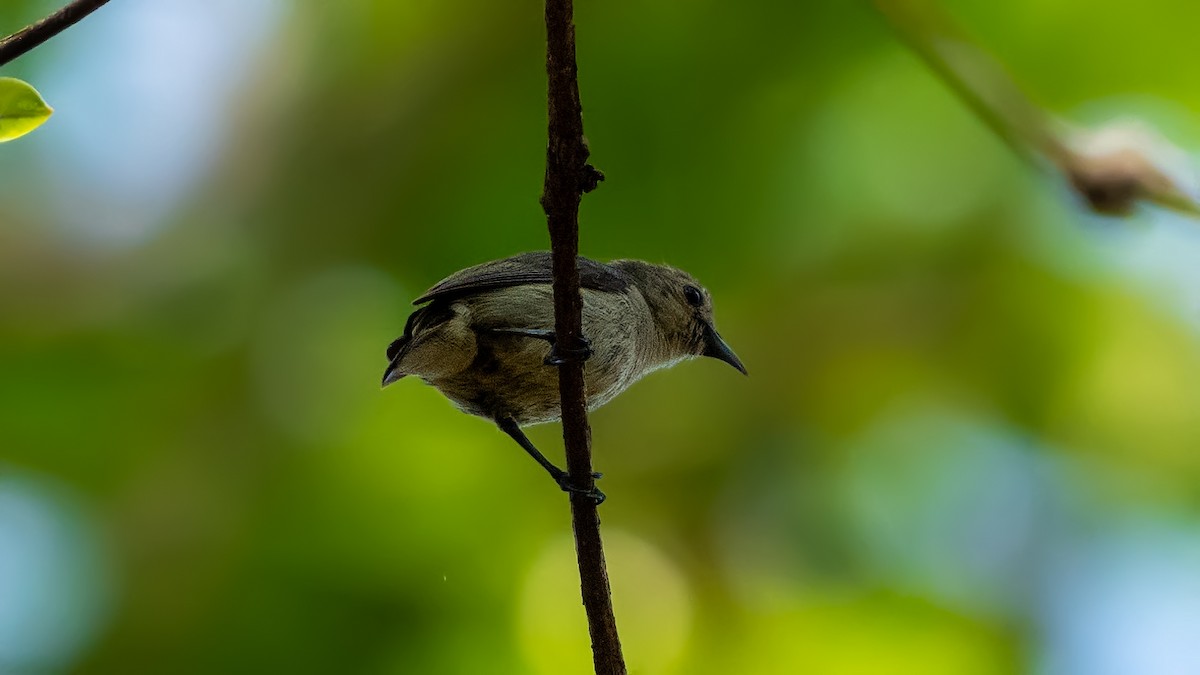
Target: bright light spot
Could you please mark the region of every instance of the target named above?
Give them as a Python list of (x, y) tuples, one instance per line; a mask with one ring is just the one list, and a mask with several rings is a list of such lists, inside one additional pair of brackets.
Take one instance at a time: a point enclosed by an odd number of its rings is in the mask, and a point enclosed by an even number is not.
[[(687, 642), (692, 618), (690, 595), (681, 571), (662, 553), (640, 538), (620, 531), (606, 531), (605, 536), (606, 557), (614, 595), (614, 609), (629, 671), (643, 675), (674, 673)], [(521, 596), (518, 621), (521, 645), (534, 672), (546, 675), (587, 675), (593, 672), (589, 634), (580, 596), (579, 575), (573, 542), (569, 539), (554, 539), (531, 568)]]
[(1006, 429), (966, 421), (952, 412), (934, 409), (887, 416), (855, 443), (849, 453), (846, 480), (847, 505), (867, 555), (863, 559), (873, 561), (876, 574), (890, 584), (911, 589), (971, 613), (1019, 613), (1025, 561), (1036, 533), (1042, 472), (1022, 443)]
[(1200, 672), (1200, 650), (1195, 639), (1200, 622), (1200, 532), (1144, 524), (1101, 537), (1089, 544), (1065, 552), (1045, 586), (1043, 618), (1046, 647), (1042, 656), (1039, 673), (1058, 675), (1193, 675)]
[(108, 614), (111, 589), (110, 566), (94, 525), (74, 500), (55, 486), (25, 477), (10, 475), (0, 480), (0, 673), (56, 672), (70, 667), (95, 636)]
[(1110, 253), (1125, 270), (1145, 283), (1153, 293), (1154, 302), (1174, 313), (1196, 330), (1200, 330), (1200, 263), (1200, 229), (1193, 219), (1165, 212), (1154, 215), (1155, 227), (1113, 233), (1108, 241)]
[(240, 90), (280, 16), (282, 5), (277, 1), (209, 0), (127, 0), (105, 6), (55, 42), (45, 68), (36, 81), (58, 110), (53, 123), (42, 130), (43, 163), (54, 186), (56, 216), (67, 230), (113, 245), (137, 245), (153, 234), (212, 168), (224, 147), (227, 127), (236, 122), (234, 95)]

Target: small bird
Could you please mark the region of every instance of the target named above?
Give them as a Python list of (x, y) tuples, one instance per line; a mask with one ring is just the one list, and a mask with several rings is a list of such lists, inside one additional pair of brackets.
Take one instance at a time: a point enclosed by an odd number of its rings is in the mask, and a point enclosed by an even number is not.
[[(567, 473), (546, 459), (521, 430), (522, 426), (559, 420), (560, 398), (556, 366), (564, 362), (555, 348), (551, 253), (532, 252), (474, 266), (449, 276), (413, 302), (422, 306), (409, 316), (402, 336), (391, 343), (386, 352), (388, 363), (381, 383), (385, 387), (411, 374), (436, 388), (462, 411), (491, 420), (537, 461), (564, 491), (580, 491), (569, 482)], [(588, 410), (599, 408), (648, 373), (700, 355), (720, 359), (746, 375), (746, 368), (714, 328), (711, 295), (688, 274), (675, 268), (634, 260), (617, 260), (606, 264), (578, 257), (582, 296), (582, 326), (587, 345), (584, 378)], [(594, 488), (586, 492), (600, 504), (605, 496)]]

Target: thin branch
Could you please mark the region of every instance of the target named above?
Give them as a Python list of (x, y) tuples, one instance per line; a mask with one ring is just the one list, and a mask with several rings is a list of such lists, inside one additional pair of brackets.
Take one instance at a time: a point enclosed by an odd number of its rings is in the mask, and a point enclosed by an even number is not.
[[(547, 160), (542, 205), (546, 215), (552, 247), (556, 336), (560, 354), (581, 354), (587, 348), (582, 333), (582, 301), (577, 260), (578, 250), (578, 212), (582, 194), (594, 188), (602, 176), (587, 163), (588, 151), (584, 137), (577, 74), (572, 0), (546, 0), (548, 103), (548, 135)], [(625, 675), (626, 671), (614, 616), (596, 505), (590, 496), (572, 491), (570, 499), (583, 602), (588, 620), (596, 675)], [(564, 444), (570, 481), (584, 490), (594, 488), (582, 361), (574, 360), (558, 367)]]
[(0, 40), (0, 67), (7, 64), (34, 49), (76, 23), (108, 2), (110, 0), (76, 0), (38, 22)]
[(1061, 157), (1064, 151), (1058, 141), (1048, 131), (1050, 124), (1048, 117), (1038, 106), (1031, 102), (1000, 65), (976, 47), (948, 17), (938, 12), (931, 3), (912, 0), (874, 0), (875, 7), (887, 20), (899, 39), (913, 51), (981, 121), (1019, 156), (1034, 163), (1037, 154), (1044, 154), (1054, 159)]
[(1096, 129), (1070, 128), (1033, 102), (996, 61), (969, 40), (963, 31), (931, 0), (872, 0), (873, 4), (899, 36), (977, 117), (1017, 154), (1039, 168), (1054, 169), (1081, 198), (1088, 208), (1097, 213), (1122, 216), (1131, 214), (1139, 203), (1147, 202), (1194, 217), (1200, 217), (1200, 204), (1196, 199), (1197, 185), (1183, 185), (1166, 165), (1171, 156), (1184, 154), (1156, 134), (1110, 125)]

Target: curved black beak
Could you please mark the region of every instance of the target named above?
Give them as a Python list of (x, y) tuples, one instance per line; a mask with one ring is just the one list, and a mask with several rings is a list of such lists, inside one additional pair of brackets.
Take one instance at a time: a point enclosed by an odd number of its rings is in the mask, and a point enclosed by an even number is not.
[(388, 365), (383, 375), (381, 387), (386, 387), (404, 377), (406, 375), (399, 371), (396, 363), (393, 362)]
[(740, 360), (711, 324), (705, 323), (704, 333), (705, 347), (701, 355), (724, 361), (745, 375), (749, 375)]

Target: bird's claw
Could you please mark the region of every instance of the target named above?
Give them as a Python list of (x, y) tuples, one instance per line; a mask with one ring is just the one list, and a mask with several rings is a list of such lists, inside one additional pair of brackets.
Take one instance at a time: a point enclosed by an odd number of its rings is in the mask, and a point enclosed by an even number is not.
[(595, 506), (599, 506), (606, 501), (606, 496), (604, 493), (594, 486), (590, 489), (581, 489), (573, 487), (573, 486), (566, 491), (573, 494), (579, 494), (588, 498), (593, 502)]
[(575, 349), (564, 349), (555, 341), (551, 341), (551, 349), (544, 361), (545, 365), (556, 366), (561, 366), (570, 363), (581, 363), (589, 359), (594, 353), (590, 343), (586, 338), (580, 337), (581, 348)]
[[(570, 477), (567, 472), (563, 472), (555, 476), (556, 481), (562, 491), (572, 494), (578, 494), (586, 496), (592, 499), (597, 507), (606, 500), (606, 495), (595, 486), (588, 488), (582, 488), (575, 485), (570, 482)], [(592, 475), (593, 481), (600, 478), (604, 475), (599, 472), (593, 472)]]

